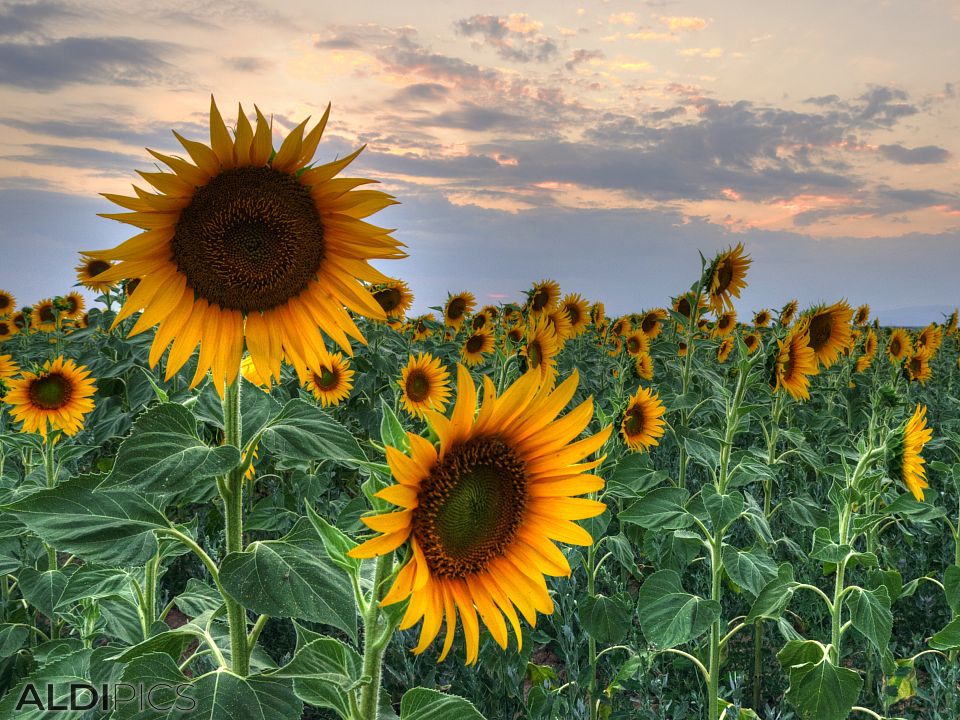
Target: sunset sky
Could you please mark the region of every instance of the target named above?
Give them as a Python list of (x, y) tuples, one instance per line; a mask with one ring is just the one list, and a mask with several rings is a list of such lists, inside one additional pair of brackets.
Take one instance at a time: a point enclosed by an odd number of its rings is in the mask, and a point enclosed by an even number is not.
[(694, 281), (704, 255), (742, 241), (753, 260), (740, 314), (798, 297), (802, 305), (845, 298), (871, 304), (883, 322), (914, 325), (939, 319), (960, 302), (960, 3), (954, 0), (763, 2), (425, 2), (359, 3), (196, 0), (189, 2), (2, 2), (0, 8), (0, 284), (24, 304), (70, 289), (79, 250), (109, 247), (129, 236), (128, 228), (95, 215), (113, 209), (98, 193), (127, 193), (139, 170), (156, 170), (144, 148), (182, 152), (169, 130), (206, 141), (209, 97), (214, 94), (230, 125), (240, 103), (252, 115), (254, 103), (273, 121), (276, 140), (309, 114), (317, 119), (331, 101), (331, 120), (316, 157), (323, 162), (367, 144), (348, 174), (375, 178), (402, 203), (376, 216), (408, 246), (409, 259), (380, 266), (411, 284), (416, 312), (443, 303), (448, 291), (472, 290), (481, 303), (518, 298), (532, 282), (548, 277), (619, 314), (665, 304)]

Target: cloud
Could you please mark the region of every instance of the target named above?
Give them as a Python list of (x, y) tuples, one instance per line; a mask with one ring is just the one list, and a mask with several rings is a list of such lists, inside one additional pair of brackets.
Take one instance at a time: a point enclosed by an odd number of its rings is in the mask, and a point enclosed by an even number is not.
[(14, 155), (6, 155), (7, 160), (26, 162), (32, 164), (73, 167), (94, 171), (100, 174), (129, 175), (135, 167), (144, 165), (147, 161), (142, 157), (123, 153), (84, 147), (35, 143), (22, 146), (32, 151), (30, 154)]
[(668, 28), (672, 32), (690, 31), (701, 30), (707, 27), (708, 23), (705, 19), (699, 17), (689, 16), (662, 16), (660, 19)]
[(456, 110), (446, 111), (429, 118), (421, 122), (432, 126), (480, 131), (488, 130), (496, 128), (514, 130), (519, 130), (529, 126), (529, 121), (526, 117), (509, 113), (501, 110), (480, 106), (470, 103), (464, 103)]
[(33, 3), (19, 2), (11, 3), (0, 10), (0, 37), (11, 37), (23, 35), (41, 33), (49, 20), (76, 16), (75, 11), (61, 3), (50, 0), (41, 0)]
[(447, 86), (437, 83), (415, 83), (406, 86), (395, 93), (391, 99), (390, 104), (394, 106), (408, 106), (415, 107), (425, 103), (441, 101), (449, 96), (450, 90)]
[(605, 58), (604, 52), (600, 50), (575, 49), (570, 58), (565, 64), (565, 69), (572, 71), (579, 65), (590, 62), (592, 60)]
[(880, 145), (878, 149), (883, 157), (896, 163), (908, 165), (943, 163), (950, 159), (951, 155), (946, 149), (938, 146), (930, 145), (912, 148), (908, 148), (898, 144)]
[(161, 58), (171, 53), (178, 47), (172, 44), (129, 37), (70, 37), (36, 43), (0, 43), (0, 83), (30, 90), (52, 91), (69, 84), (102, 84), (125, 85), (165, 84), (182, 79), (182, 72)]
[(264, 58), (248, 56), (224, 58), (224, 63), (228, 69), (242, 73), (249, 73), (254, 74), (262, 72), (273, 67), (274, 63)]
[[(68, 114), (72, 119), (65, 120), (31, 119), (0, 117), (0, 125), (62, 140), (78, 138), (115, 141), (141, 148), (146, 146), (161, 151), (174, 150), (182, 154), (182, 148), (172, 135), (169, 123), (137, 124), (133, 121), (127, 123), (113, 118), (129, 116), (132, 109), (122, 106), (100, 106), (103, 116), (94, 118), (78, 116), (79, 110), (73, 110)], [(203, 138), (210, 133), (206, 124), (180, 122), (173, 129), (189, 138)]]
[(467, 37), (479, 37), (482, 44), (493, 47), (503, 59), (520, 62), (546, 62), (557, 55), (558, 49), (556, 41), (540, 32), (543, 23), (531, 20), (526, 14), (512, 14), (507, 16), (477, 15), (458, 21), (455, 26), (457, 32)]

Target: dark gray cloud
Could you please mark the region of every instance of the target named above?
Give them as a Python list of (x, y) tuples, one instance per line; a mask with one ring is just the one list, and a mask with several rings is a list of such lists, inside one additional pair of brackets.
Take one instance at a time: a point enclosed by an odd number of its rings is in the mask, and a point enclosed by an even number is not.
[(944, 148), (932, 145), (910, 148), (897, 144), (882, 145), (878, 148), (881, 155), (887, 159), (900, 164), (914, 165), (919, 164), (934, 164), (946, 162), (952, 155)]
[(605, 58), (605, 53), (599, 50), (575, 49), (572, 54), (569, 60), (565, 63), (564, 67), (568, 70), (573, 70), (578, 66), (591, 60)]
[(498, 54), (505, 59), (518, 62), (545, 62), (554, 58), (558, 53), (558, 46), (555, 40), (543, 34), (532, 24), (516, 29), (512, 28), (510, 18), (492, 15), (476, 15), (460, 20), (455, 25), (456, 31), (463, 36), (480, 39), (481, 44), (495, 48)]
[(264, 58), (248, 56), (242, 56), (227, 58), (223, 61), (229, 69), (239, 72), (246, 73), (259, 73), (271, 68), (274, 64), (273, 62)]
[[(182, 154), (182, 148), (174, 137), (167, 123), (153, 123), (145, 125), (124, 122), (118, 119), (133, 114), (131, 108), (119, 107), (100, 107), (102, 115), (95, 118), (80, 116), (81, 112), (85, 115), (89, 110), (79, 110), (69, 113), (70, 119), (27, 119), (11, 117), (0, 117), (0, 125), (54, 138), (59, 140), (82, 139), (109, 140), (140, 147), (148, 147), (161, 151), (175, 151)], [(204, 140), (210, 134), (206, 124), (183, 122), (172, 128), (187, 138)]]
[(28, 90), (52, 91), (69, 84), (103, 84), (126, 85), (168, 84), (182, 79), (182, 72), (162, 58), (176, 50), (176, 45), (128, 37), (69, 37), (34, 43), (0, 43), (0, 83)]
[(40, 0), (36, 2), (14, 2), (0, 8), (0, 37), (10, 37), (42, 33), (49, 21), (59, 19), (75, 17), (76, 13), (73, 9), (62, 3), (51, 0)]
[(437, 83), (414, 83), (403, 88), (396, 92), (391, 99), (390, 105), (416, 106), (421, 104), (443, 100), (450, 95), (450, 90), (447, 86)]
[(432, 126), (480, 131), (488, 130), (497, 128), (514, 131), (522, 130), (530, 127), (530, 121), (527, 117), (510, 113), (497, 109), (479, 106), (472, 103), (464, 103), (455, 110), (446, 111), (430, 117), (424, 120), (425, 124)]
[(33, 164), (72, 167), (94, 171), (100, 174), (126, 176), (132, 174), (134, 168), (143, 168), (147, 163), (144, 158), (120, 152), (107, 151), (94, 148), (33, 143), (22, 146), (30, 150), (31, 154), (13, 155), (5, 156), (8, 160), (28, 162)]

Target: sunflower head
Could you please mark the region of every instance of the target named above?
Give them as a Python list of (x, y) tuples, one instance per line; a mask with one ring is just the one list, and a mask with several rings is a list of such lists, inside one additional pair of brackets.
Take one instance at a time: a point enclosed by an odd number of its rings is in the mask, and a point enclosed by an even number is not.
[(541, 318), (531, 325), (527, 331), (526, 342), (520, 350), (520, 355), (525, 361), (525, 370), (538, 372), (542, 381), (546, 384), (552, 383), (557, 371), (556, 364), (556, 356), (560, 353), (561, 343), (553, 327), (545, 318)]
[(31, 330), (37, 330), (47, 332), (54, 332), (57, 328), (58, 320), (60, 317), (60, 313), (51, 297), (40, 301), (33, 306), (31, 312), (29, 325)]
[(915, 340), (915, 346), (926, 350), (930, 353), (931, 357), (936, 354), (942, 343), (943, 337), (943, 332), (941, 327), (934, 323), (932, 323), (919, 332)]
[(309, 370), (304, 385), (324, 407), (331, 405), (337, 405), (348, 396), (353, 386), (353, 379), (355, 371), (350, 368), (348, 361), (344, 359), (341, 353), (330, 354), (324, 350), (321, 359), (316, 368)]
[(946, 320), (944, 329), (946, 334), (950, 335), (957, 331), (958, 325), (958, 310), (954, 309)]
[(765, 328), (769, 326), (771, 321), (771, 312), (767, 309), (761, 309), (754, 314), (753, 321), (753, 325), (758, 328)]
[(647, 388), (640, 387), (627, 405), (621, 425), (621, 434), (630, 449), (642, 452), (658, 444), (658, 439), (665, 434), (665, 421), (661, 418), (665, 413), (665, 409), (657, 394)]
[(704, 286), (709, 297), (711, 307), (718, 314), (724, 311), (733, 309), (733, 298), (739, 298), (741, 290), (746, 287), (746, 273), (752, 261), (744, 252), (743, 243), (738, 243), (736, 247), (727, 250), (717, 255), (707, 270)]
[(762, 342), (760, 334), (756, 332), (748, 332), (743, 335), (742, 339), (749, 355), (753, 353), (761, 346)]
[(662, 308), (656, 308), (646, 312), (641, 318), (638, 327), (648, 338), (652, 340), (658, 337), (662, 330), (662, 323), (668, 316), (667, 311)]
[(373, 297), (381, 308), (388, 319), (402, 319), (412, 304), (414, 298), (406, 282), (398, 280), (394, 280), (374, 287), (372, 291)]
[(929, 364), (931, 358), (931, 354), (926, 348), (916, 348), (909, 356), (904, 365), (903, 371), (905, 375), (910, 382), (918, 382), (922, 385), (933, 376), (932, 370)]
[(474, 295), (469, 292), (465, 291), (454, 295), (449, 295), (444, 308), (444, 324), (458, 331), (463, 323), (466, 315), (470, 313), (476, 306), (476, 301)]
[(105, 195), (128, 212), (104, 215), (137, 228), (142, 232), (112, 250), (86, 252), (87, 257), (116, 264), (95, 276), (98, 281), (139, 280), (118, 314), (114, 325), (143, 308), (131, 335), (159, 324), (148, 359), (152, 367), (172, 343), (165, 370), (169, 380), (200, 346), (198, 368), (190, 385), (195, 385), (211, 370), (218, 393), (236, 379), (245, 345), (259, 370), (278, 379), (281, 356), (286, 356), (302, 376), (325, 360), (324, 334), (351, 354), (350, 337), (363, 343), (363, 337), (348, 311), (382, 321), (386, 314), (363, 283), (387, 283), (391, 280), (368, 264), (370, 260), (405, 257), (390, 231), (368, 223), (363, 219), (395, 202), (391, 196), (372, 190), (355, 190), (371, 180), (335, 178), (360, 152), (324, 165), (310, 165), (326, 124), (330, 108), (308, 133), (306, 119), (294, 128), (275, 152), (269, 122), (257, 109), (255, 130), (241, 107), (232, 137), (211, 97), (209, 145), (177, 137), (191, 160), (151, 152), (172, 171), (139, 173), (157, 192), (136, 189), (136, 197)]
[(97, 276), (111, 269), (113, 264), (107, 261), (93, 258), (82, 254), (80, 264), (76, 266), (77, 280), (83, 286), (94, 291), (104, 293), (117, 285), (117, 281), (104, 281), (97, 279)]
[(505, 346), (509, 349), (516, 348), (524, 339), (526, 335), (526, 328), (521, 324), (515, 324), (507, 329), (504, 335)]
[(587, 301), (578, 294), (574, 293), (566, 295), (560, 303), (560, 310), (564, 312), (569, 321), (570, 327), (570, 337), (574, 337), (585, 331), (591, 320), (589, 307)]
[(12, 313), (16, 306), (15, 298), (10, 292), (0, 289), (0, 319)]
[(891, 333), (887, 345), (887, 353), (892, 363), (898, 364), (910, 354), (912, 345), (910, 335), (908, 331), (902, 328), (895, 328)]
[(677, 357), (684, 357), (687, 355), (688, 349), (686, 342), (680, 340), (677, 344)]
[(531, 290), (527, 291), (528, 299), (526, 306), (529, 312), (535, 315), (548, 314), (556, 308), (560, 298), (560, 286), (556, 281), (545, 279), (534, 284)]
[(475, 366), (481, 364), (484, 360), (486, 355), (490, 353), (494, 346), (494, 337), (492, 332), (486, 328), (482, 328), (472, 332), (464, 342), (461, 353), (463, 359), (466, 364), (470, 366)]
[(48, 361), (36, 372), (23, 371), (20, 378), (8, 380), (9, 390), (4, 401), (12, 406), (11, 414), (14, 420), (22, 423), (21, 432), (39, 433), (46, 438), (48, 432), (61, 431), (67, 435), (74, 435), (82, 429), (85, 415), (93, 409), (94, 403), (92, 398), (96, 389), (89, 371), (83, 366), (79, 366), (72, 360), (61, 356), (52, 361)]
[(0, 378), (9, 378), (20, 373), (20, 368), (9, 353), (4, 355), (0, 355)]
[(79, 318), (84, 314), (85, 308), (85, 299), (79, 292), (73, 291), (62, 298), (63, 314), (66, 318), (73, 319)]
[(776, 393), (784, 388), (794, 400), (809, 400), (809, 377), (818, 374), (819, 370), (815, 353), (809, 345), (808, 320), (803, 320), (788, 331), (785, 337), (777, 342), (777, 347), (771, 357), (770, 385)]
[(411, 325), (412, 329), (412, 337), (413, 341), (421, 341), (427, 339), (433, 334), (433, 330), (430, 324), (436, 322), (435, 316), (432, 313), (420, 316), (413, 321)]
[(649, 381), (653, 379), (654, 373), (654, 368), (651, 353), (641, 353), (635, 357), (634, 364), (634, 369), (638, 378)]
[(404, 408), (411, 416), (422, 417), (427, 410), (444, 411), (451, 395), (449, 373), (439, 360), (428, 353), (421, 353), (415, 358), (411, 354), (398, 382), (401, 390), (401, 400)]
[(809, 345), (816, 355), (818, 363), (827, 369), (835, 363), (843, 351), (851, 345), (852, 337), (850, 325), (853, 313), (846, 301), (840, 301), (828, 306), (819, 306), (812, 309), (806, 316), (809, 335)]
[(886, 457), (889, 476), (900, 477), (918, 502), (924, 500), (923, 490), (928, 487), (924, 465), (925, 461), (921, 454), (924, 446), (932, 437), (932, 429), (926, 425), (926, 407), (918, 404), (911, 418), (894, 431), (888, 439), (886, 447)]
[(853, 321), (855, 325), (862, 327), (868, 324), (870, 316), (870, 306), (867, 304), (863, 304), (856, 309)]
[(722, 313), (718, 316), (713, 329), (713, 335), (716, 337), (724, 337), (729, 335), (736, 329), (737, 323), (737, 316), (735, 311), (728, 311)]
[(648, 336), (644, 334), (641, 330), (635, 330), (628, 335), (624, 342), (626, 348), (629, 355), (636, 357), (642, 353), (649, 353), (650, 343)]
[(590, 306), (590, 321), (596, 326), (598, 326), (606, 320), (604, 303), (597, 301)]
[(376, 494), (400, 510), (362, 518), (366, 525), (380, 534), (348, 552), (352, 557), (367, 558), (388, 553), (409, 542), (411, 552), (381, 604), (388, 605), (410, 599), (399, 628), (408, 628), (423, 620), (416, 654), (424, 651), (433, 641), (446, 621), (446, 633), (440, 660), (447, 656), (453, 641), (459, 614), (466, 642), (468, 665), (477, 662), (481, 619), (501, 648), (507, 648), (509, 621), (519, 644), (521, 637), (518, 612), (532, 625), (538, 613), (552, 613), (553, 607), (543, 576), (567, 576), (571, 568), (553, 541), (590, 545), (592, 537), (572, 521), (597, 516), (606, 508), (601, 502), (575, 497), (603, 487), (601, 478), (583, 473), (596, 467), (601, 460), (582, 462), (601, 447), (609, 436), (610, 428), (575, 442), (592, 418), (592, 400), (588, 400), (557, 422), (556, 415), (571, 400), (577, 384), (576, 373), (555, 389), (541, 383), (538, 373), (525, 373), (498, 398), (492, 382), (485, 377), (483, 399), (478, 413), (476, 388), (467, 370), (459, 365), (457, 401), (450, 418), (431, 410), (424, 415), (439, 439), (439, 447), (409, 432), (410, 455), (388, 446), (386, 459), (397, 482)]
[(782, 327), (786, 327), (792, 323), (798, 309), (798, 302), (796, 299), (792, 299), (785, 304), (780, 311), (778, 319), (778, 324)]
[(717, 349), (717, 361), (720, 363), (725, 363), (729, 357), (734, 347), (734, 337), (729, 335), (722, 339)]
[(613, 335), (623, 338), (633, 332), (633, 326), (628, 316), (624, 316), (616, 320), (611, 327), (611, 331)]
[(14, 322), (12, 318), (8, 317), (0, 318), (0, 343), (4, 342), (18, 333), (20, 329)]

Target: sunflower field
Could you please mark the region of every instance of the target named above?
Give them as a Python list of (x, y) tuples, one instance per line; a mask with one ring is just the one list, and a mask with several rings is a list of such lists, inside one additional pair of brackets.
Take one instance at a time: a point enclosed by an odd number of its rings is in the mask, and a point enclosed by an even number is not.
[(91, 308), (76, 290), (26, 305), (0, 289), (0, 718), (208, 718), (212, 720), (517, 720), (960, 718), (960, 337), (956, 314), (923, 328), (885, 328), (845, 298), (803, 309), (794, 301), (746, 316), (736, 302), (749, 281), (751, 258), (741, 245), (690, 262), (689, 284), (659, 307), (608, 318), (603, 305), (541, 279), (510, 302), (480, 307), (468, 289), (438, 299), (434, 314), (409, 316), (413, 297), (402, 276), (403, 245), (370, 218), (395, 200), (342, 173), (358, 153), (324, 164), (313, 161), (327, 120), (301, 124), (275, 149), (267, 119), (240, 114), (231, 130), (211, 103), (209, 143), (179, 137), (185, 156), (152, 155), (169, 169), (146, 173), (132, 196), (107, 195), (134, 234), (114, 249), (86, 251), (78, 260), (78, 283), (99, 295)]

